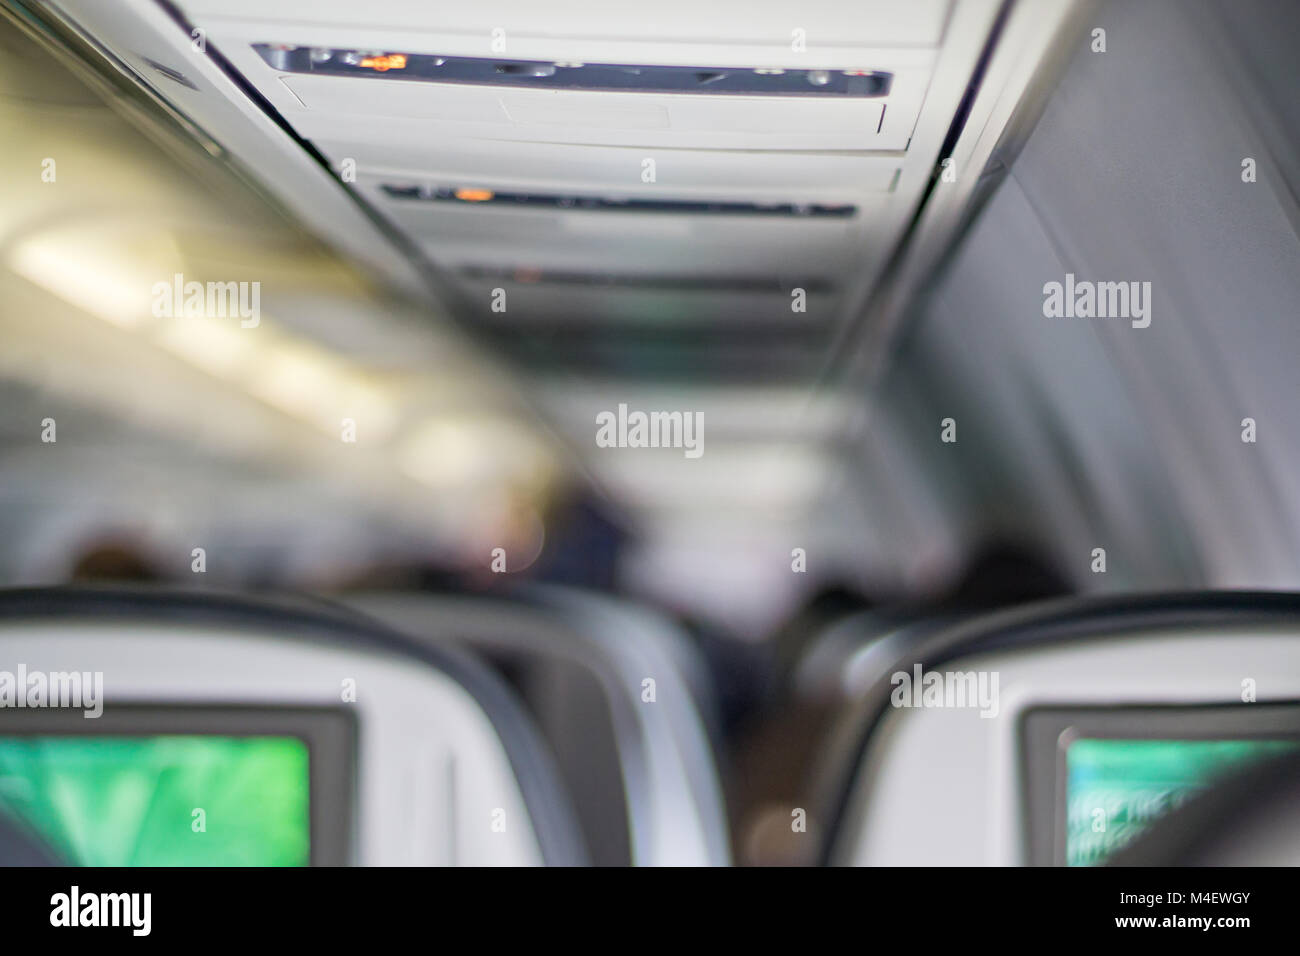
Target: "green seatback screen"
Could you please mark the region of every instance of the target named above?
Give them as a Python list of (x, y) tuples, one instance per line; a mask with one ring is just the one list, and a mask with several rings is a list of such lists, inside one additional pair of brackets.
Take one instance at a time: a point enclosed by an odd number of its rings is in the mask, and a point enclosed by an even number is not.
[(311, 859), (309, 748), (303, 739), (287, 736), (221, 736), (196, 734), (147, 736), (0, 736), (0, 813), (20, 825), (71, 866), (306, 866)]
[(1247, 762), (1295, 751), (1300, 745), (1284, 740), (1152, 740), (1083, 738), (1070, 743), (1067, 750), (1066, 863), (1073, 866), (1098, 864), (1158, 817), (1170, 811), (1225, 772), (1241, 768)]

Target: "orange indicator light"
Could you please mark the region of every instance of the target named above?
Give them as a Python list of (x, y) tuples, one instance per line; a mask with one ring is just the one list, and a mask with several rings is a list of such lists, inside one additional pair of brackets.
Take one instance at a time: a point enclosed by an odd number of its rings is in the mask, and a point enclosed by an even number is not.
[(360, 67), (373, 69), (379, 72), (383, 72), (392, 69), (404, 69), (407, 64), (406, 54), (391, 54), (377, 57), (366, 57), (359, 62)]

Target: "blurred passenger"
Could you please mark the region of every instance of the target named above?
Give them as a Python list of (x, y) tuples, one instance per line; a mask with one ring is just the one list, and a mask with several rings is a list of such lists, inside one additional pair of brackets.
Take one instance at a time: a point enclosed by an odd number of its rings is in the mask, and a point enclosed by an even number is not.
[(146, 549), (125, 538), (113, 538), (97, 542), (86, 548), (74, 562), (69, 575), (70, 581), (75, 583), (96, 582), (142, 582), (163, 580), (163, 576), (156, 564), (147, 556)]

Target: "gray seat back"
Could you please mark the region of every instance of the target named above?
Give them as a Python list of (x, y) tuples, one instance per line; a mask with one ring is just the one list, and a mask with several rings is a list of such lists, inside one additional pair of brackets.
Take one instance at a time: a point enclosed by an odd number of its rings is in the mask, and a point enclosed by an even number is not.
[[(313, 861), (381, 865), (582, 863), (586, 858), (567, 798), (540, 737), (512, 693), (493, 673), (461, 651), (421, 644), (355, 612), (321, 604), (158, 590), (44, 589), (0, 592), (0, 670), (21, 666), (25, 672), (103, 674), (103, 718), (74, 720), (78, 733), (122, 732), (123, 722), (150, 735), (176, 732), (177, 721), (190, 723), (186, 708), (259, 715), (276, 722), (307, 711), (340, 717), (352, 740), (337, 747), (338, 759), (313, 759), (312, 806), (334, 808), (327, 818), (313, 818)], [(0, 733), (27, 731), (19, 724), (34, 712), (0, 708)], [(257, 719), (246, 716), (239, 725), (256, 733)]]
[[(434, 646), (459, 643), (491, 656), (513, 669), (560, 755), (596, 861), (645, 865), (724, 865), (730, 862), (726, 820), (715, 761), (701, 713), (701, 675), (692, 672), (697, 660), (685, 637), (656, 616), (607, 599), (566, 588), (531, 587), (507, 599), (391, 594), (354, 595), (349, 602)], [(622, 794), (622, 805), (611, 806), (610, 793)]]
[(1066, 829), (1063, 750), (1074, 737), (1162, 738), (1300, 736), (1300, 718), (1290, 704), (1300, 696), (1300, 597), (1276, 593), (1223, 592), (1058, 600), (979, 617), (878, 650), (873, 688), (861, 698), (838, 743), (850, 771), (828, 785), (825, 814), (830, 824), (824, 859), (832, 863), (981, 865), (1064, 862), (1062, 836)]

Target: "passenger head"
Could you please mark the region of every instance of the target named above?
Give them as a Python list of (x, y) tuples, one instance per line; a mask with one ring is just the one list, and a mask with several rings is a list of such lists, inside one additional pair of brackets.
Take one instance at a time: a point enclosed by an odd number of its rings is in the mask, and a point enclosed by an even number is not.
[(113, 539), (95, 543), (83, 550), (73, 563), (70, 573), (70, 580), (78, 583), (104, 581), (140, 582), (161, 580), (163, 576), (155, 565), (147, 556), (144, 549), (133, 542), (122, 539)]

